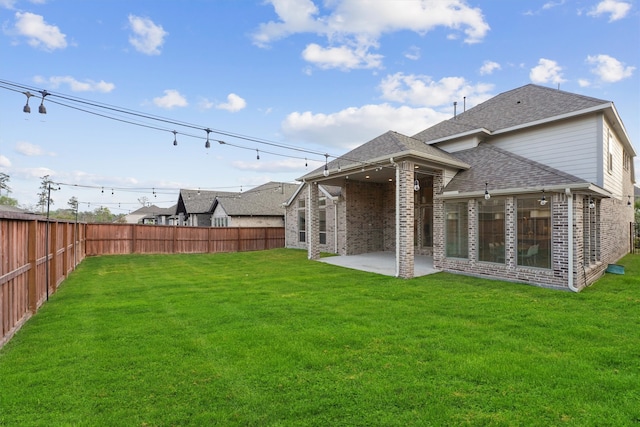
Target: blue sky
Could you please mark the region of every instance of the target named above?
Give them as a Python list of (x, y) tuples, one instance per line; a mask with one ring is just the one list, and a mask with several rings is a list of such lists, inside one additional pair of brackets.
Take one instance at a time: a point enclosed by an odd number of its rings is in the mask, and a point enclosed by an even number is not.
[[(291, 182), (324, 162), (323, 152), (335, 157), (391, 129), (410, 136), (453, 115), (453, 101), (468, 108), (500, 93), (532, 82), (614, 102), (637, 151), (640, 138), (640, 7), (632, 0), (531, 1), (295, 0), (134, 0), (0, 0), (0, 80), (19, 86), (0, 85), (0, 171), (10, 175), (11, 195), (23, 205), (35, 205), (42, 175), (64, 184), (53, 194), (54, 208), (65, 208), (70, 197), (77, 196), (82, 211), (102, 205), (119, 214), (138, 209), (141, 197), (164, 208), (176, 202), (179, 188), (239, 191), (270, 181)], [(31, 115), (21, 112), (26, 100), (19, 87), (31, 88)], [(38, 114), (41, 89), (54, 94), (44, 99), (47, 115)], [(119, 119), (113, 120), (54, 103), (63, 103)], [(205, 149), (206, 127), (223, 133), (211, 133), (211, 148)], [(118, 110), (136, 111), (136, 117)], [(178, 146), (173, 145), (175, 129)]]

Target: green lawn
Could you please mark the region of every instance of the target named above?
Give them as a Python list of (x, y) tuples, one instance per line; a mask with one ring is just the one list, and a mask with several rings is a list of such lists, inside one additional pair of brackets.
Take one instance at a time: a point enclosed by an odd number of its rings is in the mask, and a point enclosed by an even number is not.
[(640, 255), (628, 256), (619, 263), (626, 266), (626, 275), (608, 275), (579, 294), (441, 273), (412, 280), (396, 279), (306, 260), (306, 252), (282, 249), (244, 254), (109, 256), (86, 259), (35, 317), (0, 352), (0, 426), (209, 426), (299, 426), (458, 425), (621, 426), (640, 425)]

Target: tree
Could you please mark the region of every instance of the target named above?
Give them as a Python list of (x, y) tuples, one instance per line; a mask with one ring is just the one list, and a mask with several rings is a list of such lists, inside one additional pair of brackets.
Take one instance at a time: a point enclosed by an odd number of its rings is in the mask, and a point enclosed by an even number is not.
[(12, 198), (8, 196), (0, 196), (0, 205), (11, 206), (16, 207), (18, 206), (18, 202), (17, 199)]
[(77, 197), (73, 196), (68, 200), (67, 204), (72, 211), (77, 212), (78, 208), (78, 201)]
[(40, 207), (42, 213), (44, 213), (46, 207), (55, 204), (51, 196), (51, 191), (56, 191), (60, 188), (56, 187), (53, 187), (53, 181), (51, 180), (49, 175), (44, 175), (46, 176), (41, 177), (41, 182), (40, 191), (38, 194), (38, 201), (37, 206)]
[(2, 190), (6, 190), (7, 192), (7, 197), (11, 191), (11, 188), (7, 185), (10, 180), (10, 176), (6, 173), (0, 172), (0, 196)]
[(143, 196), (137, 199), (139, 203), (141, 203), (143, 207), (149, 206), (150, 204), (149, 199), (147, 196)]

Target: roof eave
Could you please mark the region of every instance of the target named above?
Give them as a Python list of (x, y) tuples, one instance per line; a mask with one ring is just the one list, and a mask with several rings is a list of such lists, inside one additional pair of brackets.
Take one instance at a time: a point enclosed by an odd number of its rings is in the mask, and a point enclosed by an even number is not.
[[(557, 184), (556, 185), (529, 187), (523, 187), (500, 189), (490, 190), (490, 196), (510, 196), (516, 194), (530, 194), (541, 193), (543, 190), (548, 193), (559, 192), (565, 192), (568, 190), (572, 192), (578, 192), (591, 193), (606, 198), (614, 197), (612, 193), (592, 183), (584, 182), (579, 183)], [(481, 191), (465, 192), (454, 191), (448, 192), (446, 191), (435, 196), (436, 199), (444, 200), (457, 199), (482, 198), (485, 194), (485, 190), (479, 190)]]

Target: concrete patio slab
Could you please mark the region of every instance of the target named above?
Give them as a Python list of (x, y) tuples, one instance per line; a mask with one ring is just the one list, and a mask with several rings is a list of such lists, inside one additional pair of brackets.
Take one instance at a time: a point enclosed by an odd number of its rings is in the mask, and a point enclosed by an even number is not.
[[(319, 259), (319, 261), (338, 266), (390, 276), (396, 276), (395, 252), (374, 252), (364, 254), (345, 256), (332, 256)], [(429, 256), (424, 256), (416, 255), (414, 259), (414, 277), (419, 277), (439, 272), (433, 266), (433, 258)]]

